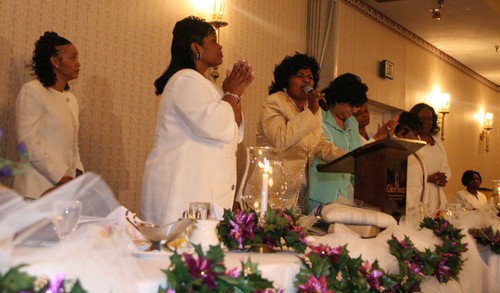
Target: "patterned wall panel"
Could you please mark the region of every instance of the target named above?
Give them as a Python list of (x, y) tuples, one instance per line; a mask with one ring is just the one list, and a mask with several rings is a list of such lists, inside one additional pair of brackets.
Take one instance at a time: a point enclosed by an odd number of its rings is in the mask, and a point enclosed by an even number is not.
[[(80, 104), (80, 144), (82, 160), (87, 170), (100, 174), (108, 183), (121, 203), (131, 209), (139, 210), (140, 190), (145, 159), (152, 146), (158, 100), (154, 94), (153, 81), (164, 71), (169, 62), (171, 34), (175, 22), (198, 11), (193, 1), (163, 0), (69, 0), (65, 1), (43, 0), (0, 0), (0, 6), (0, 99), (0, 127), (5, 130), (5, 136), (0, 143), (0, 157), (15, 158), (14, 107), (16, 96), (22, 84), (32, 78), (26, 65), (30, 60), (35, 41), (47, 30), (55, 31), (72, 41), (80, 51), (81, 70), (79, 79), (70, 84)], [(239, 175), (244, 171), (244, 146), (255, 145), (255, 127), (261, 103), (267, 95), (267, 88), (271, 82), (273, 66), (286, 55), (298, 51), (305, 51), (307, 1), (227, 0), (228, 6), (225, 19), (230, 24), (220, 32), (224, 55), (224, 63), (219, 70), (223, 74), (238, 59), (249, 59), (255, 69), (256, 80), (243, 96), (246, 138), (240, 148), (238, 160)], [(221, 86), (223, 78), (222, 74), (217, 84)], [(12, 183), (8, 180), (3, 180), (8, 185)]]

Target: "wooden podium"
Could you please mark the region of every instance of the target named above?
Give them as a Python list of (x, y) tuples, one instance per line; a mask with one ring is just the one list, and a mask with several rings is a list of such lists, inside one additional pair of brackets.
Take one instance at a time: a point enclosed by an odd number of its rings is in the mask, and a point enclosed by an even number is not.
[(326, 164), (319, 164), (316, 169), (320, 172), (351, 173), (355, 175), (354, 198), (362, 201), (372, 206), (379, 208), (383, 212), (393, 215), (398, 221), (401, 216), (405, 214), (406, 200), (407, 156), (415, 152), (426, 144), (425, 142), (398, 138), (388, 138), (368, 144), (356, 149), (333, 161)]

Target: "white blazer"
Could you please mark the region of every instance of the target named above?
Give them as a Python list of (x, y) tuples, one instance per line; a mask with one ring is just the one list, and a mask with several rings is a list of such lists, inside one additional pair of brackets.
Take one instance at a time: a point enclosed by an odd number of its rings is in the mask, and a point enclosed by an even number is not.
[(141, 194), (141, 218), (156, 223), (169, 223), (175, 221), (182, 216), (183, 211), (188, 209), (190, 202), (214, 202), (225, 208), (232, 208), (236, 183), (236, 159), (237, 143), (243, 139), (243, 122), (238, 129), (232, 108), (227, 102), (222, 101), (223, 93), (218, 87), (195, 70), (183, 69), (172, 76), (165, 87), (159, 104), (153, 148), (146, 161)]
[(79, 110), (78, 103), (74, 95), (70, 91), (59, 92), (51, 88), (46, 88), (37, 80), (32, 80), (22, 86), (17, 98), (16, 109), (16, 129), (18, 142), (23, 142), (26, 146), (32, 168), (25, 173), (16, 176), (14, 183), (14, 189), (23, 196), (35, 199), (40, 197), (43, 192), (52, 187), (64, 176), (70, 176), (74, 177), (77, 169), (84, 170), (80, 159), (78, 143), (78, 135), (79, 125), (78, 118)]

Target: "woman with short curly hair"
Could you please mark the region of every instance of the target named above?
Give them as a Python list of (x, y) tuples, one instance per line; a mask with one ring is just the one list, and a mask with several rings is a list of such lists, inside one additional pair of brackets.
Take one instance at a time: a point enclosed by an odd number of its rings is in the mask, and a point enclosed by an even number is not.
[(32, 169), (15, 177), (14, 188), (22, 195), (28, 198), (36, 199), (49, 190), (65, 183), (83, 172), (83, 166), (80, 159), (78, 143), (78, 135), (79, 123), (78, 119), (79, 109), (78, 103), (75, 97), (69, 90), (68, 82), (78, 78), (80, 65), (78, 58), (78, 50), (70, 41), (54, 32), (46, 32), (37, 40), (33, 53), (31, 67), (34, 73), (35, 79), (23, 85), (18, 95), (16, 105), (16, 128), (18, 141), (23, 142), (26, 146)]
[(327, 140), (322, 130), (321, 119), (320, 101), (326, 102), (322, 93), (316, 89), (319, 79), (319, 65), (313, 57), (297, 53), (292, 56), (286, 56), (274, 69), (274, 80), (269, 88), (269, 95), (263, 104), (260, 118), (257, 125), (257, 144), (261, 146), (270, 146), (282, 150), (284, 154), (284, 167), (287, 186), (287, 193), (292, 197), (287, 207), (296, 206), (305, 213), (308, 209), (309, 177), (310, 164), (313, 158), (317, 156), (328, 162), (346, 153)]

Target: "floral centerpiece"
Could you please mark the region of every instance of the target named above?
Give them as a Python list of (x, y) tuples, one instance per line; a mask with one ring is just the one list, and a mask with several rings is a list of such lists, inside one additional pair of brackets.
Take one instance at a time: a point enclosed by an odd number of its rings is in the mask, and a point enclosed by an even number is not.
[(0, 273), (0, 292), (7, 293), (66, 293), (64, 292), (73, 293), (87, 293), (82, 287), (79, 280), (74, 281), (65, 279), (63, 274), (58, 274), (54, 279), (50, 279), (46, 276), (35, 277), (19, 270), (25, 265), (21, 265), (9, 269), (5, 274)]
[(332, 248), (326, 245), (310, 246), (310, 249), (301, 260), (303, 264), (294, 284), (299, 292), (418, 292), (425, 276), (435, 276), (440, 283), (444, 283), (452, 279), (458, 280), (458, 274), (462, 268), (464, 261), (461, 256), (467, 249), (467, 245), (460, 242), (464, 235), (460, 233), (461, 229), (455, 229), (448, 221), (438, 217), (434, 219), (425, 218), (419, 226), (433, 230), (434, 234), (442, 240), (442, 245), (436, 245), (434, 252), (427, 248), (424, 252), (417, 249), (406, 235), (404, 240), (400, 241), (394, 236), (388, 242), (391, 254), (397, 258), (399, 265), (399, 274), (390, 274), (381, 269), (376, 261), (370, 264), (367, 260), (363, 261), (361, 257), (351, 258), (346, 246)]
[(472, 228), (468, 230), (468, 233), (480, 244), (484, 246), (489, 246), (491, 251), (496, 254), (500, 254), (500, 231), (496, 230), (494, 231), (491, 225), (486, 227), (478, 228)]
[(238, 210), (235, 212), (225, 209), (223, 219), (218, 227), (218, 232), (219, 238), (226, 246), (229, 250), (240, 249), (244, 249), (252, 245), (264, 245), (272, 249), (277, 248), (282, 249), (286, 247), (290, 248), (299, 253), (303, 253), (307, 247), (303, 228), (296, 223), (301, 215), (295, 210), (268, 209), (260, 222), (254, 210), (245, 210), (247, 211)]
[(200, 245), (194, 245), (196, 257), (188, 253), (178, 254), (177, 251), (170, 257), (171, 264), (169, 268), (162, 271), (166, 274), (167, 280), (167, 288), (160, 287), (157, 293), (164, 292), (170, 293), (179, 292), (272, 292), (274, 288), (272, 282), (262, 277), (257, 265), (251, 262), (250, 257), (245, 264), (243, 261), (240, 268), (227, 269), (224, 264), (224, 252), (220, 246), (211, 246), (205, 255)]

